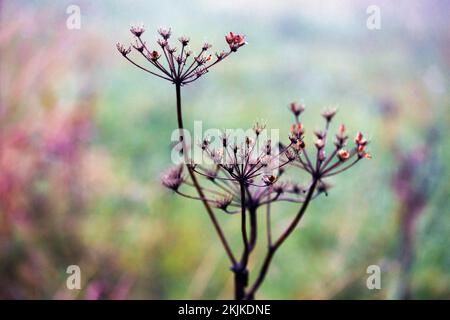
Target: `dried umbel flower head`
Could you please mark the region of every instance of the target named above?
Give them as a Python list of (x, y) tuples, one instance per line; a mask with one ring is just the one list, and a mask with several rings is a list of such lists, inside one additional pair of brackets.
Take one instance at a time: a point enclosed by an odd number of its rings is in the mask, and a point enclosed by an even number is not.
[[(313, 175), (319, 180), (342, 172), (348, 169), (358, 162), (362, 158), (366, 158), (370, 159), (371, 155), (365, 151), (367, 140), (363, 137), (362, 133), (358, 133), (355, 139), (356, 147), (351, 150), (347, 150), (343, 149), (348, 138), (346, 131), (345, 125), (340, 125), (336, 134), (335, 149), (328, 157), (325, 153), (326, 148), (328, 132), (330, 124), (336, 113), (336, 109), (331, 109), (321, 113), (325, 120), (325, 128), (314, 132), (317, 138), (314, 144), (316, 148), (316, 161), (311, 159), (303, 143), (301, 147), (304, 151), (299, 155), (297, 160), (298, 166)], [(304, 128), (302, 123), (299, 121), (299, 117), (294, 112), (295, 121), (291, 128), (290, 140), (293, 144), (295, 151), (301, 148), (296, 146), (297, 142), (296, 138), (302, 137), (299, 141), (303, 141)], [(341, 168), (342, 162), (347, 162), (352, 158), (355, 160), (348, 165)]]
[[(241, 213), (243, 230), (247, 230), (245, 219), (249, 216), (250, 236), (243, 235), (245, 251), (243, 260), (233, 264), (233, 271), (238, 274), (244, 264), (243, 272), (247, 272), (247, 259), (245, 255), (250, 255), (256, 243), (257, 223), (258, 218), (257, 211), (263, 207), (267, 208), (269, 225), (270, 221), (269, 209), (272, 204), (284, 201), (297, 204), (301, 206), (296, 217), (278, 240), (269, 243), (270, 255), (278, 248), (294, 229), (307, 207), (309, 202), (323, 194), (327, 196), (331, 185), (326, 180), (330, 177), (348, 170), (363, 158), (368, 158), (368, 154), (365, 150), (367, 143), (362, 134), (358, 133), (355, 139), (356, 147), (347, 150), (343, 148), (347, 138), (345, 125), (339, 126), (336, 136), (335, 149), (327, 155), (326, 148), (328, 141), (328, 132), (333, 116), (325, 118), (325, 128), (314, 133), (317, 139), (313, 147), (315, 158), (309, 154), (303, 140), (305, 131), (304, 125), (299, 121), (299, 114), (294, 113), (295, 120), (290, 129), (289, 144), (278, 143), (274, 144), (270, 139), (261, 141), (265, 125), (258, 123), (253, 127), (253, 136), (247, 135), (240, 140), (230, 144), (230, 138), (225, 133), (219, 136), (220, 149), (213, 147), (210, 138), (205, 139), (199, 144), (204, 153), (213, 161), (211, 169), (200, 163), (192, 168), (196, 175), (206, 178), (210, 186), (201, 186), (201, 196), (197, 197), (177, 191), (177, 193), (188, 198), (205, 201), (228, 214)], [(301, 170), (309, 176), (309, 182), (304, 183), (279, 181), (285, 177), (285, 168)], [(246, 297), (251, 299), (259, 285), (258, 281), (252, 287), (237, 296), (239, 298)], [(192, 187), (193, 183), (184, 183), (186, 187)], [(260, 273), (256, 279), (263, 278)], [(280, 150), (275, 150), (274, 146), (278, 146)], [(260, 150), (255, 147), (260, 145)]]
[[(216, 54), (214, 59), (212, 54), (207, 54), (207, 52), (212, 46), (208, 43), (203, 44), (201, 48), (200, 53), (192, 58), (192, 51), (187, 49), (190, 41), (189, 37), (184, 36), (177, 38), (181, 46), (181, 50), (169, 43), (171, 39), (172, 32), (171, 28), (162, 28), (158, 29), (159, 39), (157, 39), (157, 45), (161, 48), (161, 53), (157, 50), (143, 41), (142, 36), (145, 30), (143, 26), (132, 26), (130, 31), (135, 38), (136, 42), (132, 47), (150, 64), (153, 70), (138, 63), (128, 55), (131, 51), (131, 47), (127, 48), (118, 43), (117, 46), (118, 51), (131, 63), (141, 69), (151, 74), (180, 86), (193, 82), (208, 72), (210, 68), (227, 57), (233, 52), (245, 44), (245, 37), (231, 32), (225, 37), (230, 49), (228, 52), (223, 51)], [(165, 59), (165, 64), (159, 60), (162, 55)]]

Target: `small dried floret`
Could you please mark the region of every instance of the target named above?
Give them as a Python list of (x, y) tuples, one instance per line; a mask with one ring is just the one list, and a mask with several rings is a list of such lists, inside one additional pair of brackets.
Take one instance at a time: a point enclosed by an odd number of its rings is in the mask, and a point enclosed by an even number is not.
[(253, 131), (255, 132), (256, 136), (260, 136), (258, 135), (266, 128), (266, 124), (262, 122), (256, 122), (254, 126), (253, 127)]
[(305, 193), (306, 191), (304, 187), (296, 183), (291, 183), (287, 186), (289, 186), (289, 192), (294, 194), (298, 194)]
[(171, 47), (168, 45), (167, 44), (166, 50), (171, 54), (175, 53), (177, 49), (176, 47)]
[(321, 181), (319, 181), (317, 187), (317, 191), (320, 193), (325, 193), (325, 195), (328, 195), (328, 191), (332, 186), (329, 184), (325, 182)]
[(289, 108), (293, 114), (297, 117), (305, 110), (305, 105), (302, 103), (300, 104), (296, 102), (291, 102), (289, 106)]
[(148, 58), (152, 61), (156, 62), (160, 57), (160, 54), (156, 51), (150, 51), (152, 52), (148, 53)]
[(207, 69), (202, 67), (203, 68), (199, 68), (195, 71), (197, 78), (208, 72), (208, 70)]
[(215, 204), (217, 208), (224, 210), (228, 209), (227, 208), (231, 203), (233, 199), (234, 198), (230, 195), (226, 195), (228, 196), (225, 196), (215, 200)]
[(273, 184), (277, 181), (277, 177), (273, 175), (264, 175), (262, 178), (263, 182), (268, 186)]
[(171, 28), (166, 29), (164, 28), (160, 28), (159, 27), (158, 32), (164, 40), (168, 40), (170, 38), (171, 34)]
[(143, 24), (139, 24), (141, 25), (131, 26), (130, 31), (131, 33), (137, 37), (140, 37), (145, 31), (144, 25)]
[(203, 65), (207, 62), (211, 60), (211, 55), (205, 56), (201, 55), (203, 56), (195, 57), (194, 59), (199, 65)]
[(331, 109), (325, 110), (326, 111), (322, 112), (322, 116), (324, 117), (327, 122), (330, 122), (335, 115), (337, 111), (336, 107)]
[(306, 145), (305, 144), (304, 140), (298, 140), (294, 142), (293, 147), (295, 150), (299, 152), (300, 151), (305, 148)]
[(142, 53), (144, 50), (144, 44), (146, 43), (143, 43), (136, 41), (136, 44), (133, 44), (134, 49), (136, 49), (138, 51)]
[(184, 46), (187, 46), (190, 40), (190, 38), (185, 36), (181, 36), (183, 37), (178, 38), (179, 42)]
[(225, 36), (225, 38), (230, 47), (231, 51), (235, 52), (237, 49), (246, 44), (245, 39), (246, 38), (242, 35), (239, 35), (235, 34), (232, 32), (229, 33), (229, 34)]
[(184, 179), (182, 175), (183, 167), (182, 165), (178, 165), (169, 169), (162, 175), (161, 180), (162, 184), (166, 187), (175, 191), (177, 190), (184, 181)]
[(219, 148), (220, 149), (213, 149), (209, 154), (210, 158), (216, 163), (220, 163), (223, 157), (223, 149)]
[(225, 58), (226, 54), (223, 50), (222, 52), (218, 53), (217, 52), (215, 53), (217, 60), (221, 60)]
[(340, 151), (339, 149), (337, 156), (338, 154), (339, 159), (342, 161), (346, 161), (350, 156), (350, 155), (349, 151), (345, 150), (346, 149), (341, 149)]
[(119, 52), (124, 56), (128, 55), (131, 51), (131, 46), (127, 47), (129, 48), (124, 47), (124, 45), (118, 42), (117, 44), (116, 42), (116, 47)]
[(304, 131), (303, 124), (299, 122), (294, 124), (291, 127), (291, 134), (297, 139), (301, 139), (303, 137)]
[(317, 139), (315, 143), (316, 148), (320, 150), (320, 149), (324, 148), (325, 144), (324, 140), (322, 139)]
[(320, 161), (324, 161), (326, 157), (325, 152), (325, 151), (326, 150), (323, 149), (319, 150), (318, 155), (318, 160)]
[(297, 157), (296, 153), (291, 150), (293, 149), (288, 149), (284, 151), (285, 155), (289, 161), (294, 161)]
[(204, 43), (202, 47), (202, 51), (206, 51), (210, 49), (212, 46), (212, 45), (208, 43)]
[(273, 191), (279, 194), (283, 193), (285, 192), (288, 185), (284, 182), (276, 182), (273, 186)]
[(168, 46), (168, 41), (163, 39), (158, 39), (157, 42), (162, 48), (166, 48), (164, 47)]
[(321, 130), (318, 130), (314, 132), (314, 133), (318, 139), (325, 139), (326, 135), (326, 132)]
[(365, 146), (367, 144), (367, 140), (365, 139), (364, 138), (362, 133), (360, 132), (358, 132), (355, 138), (355, 143), (359, 146)]

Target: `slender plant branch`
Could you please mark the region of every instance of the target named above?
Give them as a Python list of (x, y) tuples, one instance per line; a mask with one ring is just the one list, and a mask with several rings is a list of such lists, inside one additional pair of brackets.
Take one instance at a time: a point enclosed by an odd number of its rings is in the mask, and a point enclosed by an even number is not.
[(268, 251), (260, 271), (253, 285), (245, 297), (249, 300), (253, 300), (255, 293), (258, 289), (264, 280), (268, 271), (269, 266), (276, 251), (292, 232), (296, 227), (299, 222), (303, 216), (307, 208), (315, 190), (318, 181), (319, 180), (315, 179), (310, 187), (304, 203), (302, 205), (298, 213), (294, 219), (289, 226), (280, 237), (273, 245), (269, 246)]
[[(232, 264), (234, 265), (236, 264), (236, 260), (220, 226), (208, 202), (205, 197), (201, 187), (199, 184), (191, 166), (187, 164), (188, 171), (192, 181), (199, 195), (210, 218), (226, 252)], [(186, 144), (184, 138), (183, 131), (184, 129), (182, 116), (181, 97), (181, 85), (178, 83), (176, 83), (176, 91), (177, 111), (177, 115), (178, 127), (180, 134), (180, 140), (182, 144), (183, 152), (185, 159), (187, 159), (186, 148)]]

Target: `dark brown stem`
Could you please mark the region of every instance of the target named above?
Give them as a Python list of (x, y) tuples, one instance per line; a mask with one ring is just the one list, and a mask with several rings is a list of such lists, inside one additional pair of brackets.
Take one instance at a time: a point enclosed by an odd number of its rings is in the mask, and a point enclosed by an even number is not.
[(249, 208), (250, 226), (250, 231), (249, 250), (251, 252), (253, 250), (256, 244), (257, 238), (257, 219), (256, 208), (252, 207)]
[[(198, 182), (196, 177), (191, 166), (187, 164), (188, 171), (192, 181), (212, 222), (219, 237), (230, 260), (232, 265), (236, 265), (236, 260), (227, 241), (219, 224), (207, 200), (206, 199), (202, 189)], [(184, 139), (183, 131), (184, 129), (183, 124), (181, 102), (181, 86), (178, 82), (176, 84), (177, 115), (178, 125), (180, 136), (180, 142), (182, 143), (183, 153), (185, 157), (187, 161), (186, 146)]]
[(294, 219), (288, 227), (283, 233), (277, 241), (271, 246), (269, 246), (267, 254), (265, 258), (259, 274), (253, 285), (247, 294), (245, 299), (253, 300), (255, 293), (261, 285), (264, 280), (266, 276), (271, 262), (274, 255), (276, 251), (292, 232), (296, 227), (299, 222), (303, 216), (314, 193), (318, 180), (314, 179), (312, 184), (309, 189), (308, 193), (303, 204), (298, 213)]
[(243, 300), (245, 297), (245, 289), (248, 284), (248, 273), (247, 266), (249, 254), (249, 243), (247, 235), (246, 218), (246, 212), (245, 189), (245, 185), (244, 181), (240, 181), (241, 197), (241, 218), (242, 216), (241, 224), (241, 228), (244, 248), (241, 260), (238, 264), (233, 267), (233, 270), (235, 274), (235, 300)]
[(241, 196), (241, 208), (242, 212), (241, 219), (241, 229), (243, 241), (244, 250), (243, 253), (240, 263), (241, 268), (246, 268), (248, 260), (249, 250), (249, 243), (247, 234), (246, 217), (246, 211), (245, 190), (245, 185), (243, 181), (240, 182)]

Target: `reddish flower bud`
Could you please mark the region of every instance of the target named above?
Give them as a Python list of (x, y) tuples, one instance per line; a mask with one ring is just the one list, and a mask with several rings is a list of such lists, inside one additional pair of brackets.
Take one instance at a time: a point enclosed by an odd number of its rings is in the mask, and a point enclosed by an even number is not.
[(341, 161), (345, 161), (350, 157), (350, 153), (346, 150), (342, 149), (338, 151), (338, 156)]
[(367, 140), (363, 138), (363, 134), (360, 132), (358, 132), (355, 138), (355, 143), (360, 146), (360, 145), (364, 145), (363, 146), (367, 144)]
[(301, 139), (302, 136), (304, 132), (304, 129), (302, 123), (298, 122), (300, 123), (296, 123), (291, 126), (291, 132), (297, 139)]
[(242, 35), (236, 35), (232, 32), (229, 33), (229, 34), (225, 36), (226, 42), (229, 44), (231, 51), (237, 51), (238, 48), (246, 44), (245, 39), (246, 38)]
[(148, 56), (149, 59), (155, 62), (156, 61), (160, 58), (160, 54), (156, 51), (153, 51), (149, 53)]
[(339, 134), (340, 136), (344, 136), (345, 134), (345, 132), (346, 128), (344, 124), (341, 124), (339, 127)]

